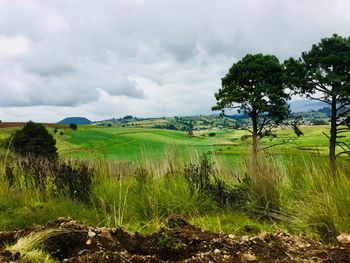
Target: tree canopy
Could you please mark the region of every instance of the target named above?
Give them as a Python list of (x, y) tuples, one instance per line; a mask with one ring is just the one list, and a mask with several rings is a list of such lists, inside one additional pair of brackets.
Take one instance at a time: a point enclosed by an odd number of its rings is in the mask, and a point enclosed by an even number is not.
[(32, 122), (28, 122), (21, 130), (16, 131), (13, 137), (12, 142), (12, 146), (15, 152), (22, 155), (32, 155), (36, 157), (46, 158), (51, 159), (55, 159), (58, 157), (57, 150), (56, 145), (55, 147), (56, 142), (52, 135), (48, 132), (44, 125)]
[(330, 161), (334, 164), (336, 156), (336, 145), (339, 145), (344, 150), (339, 154), (346, 153), (350, 153), (350, 147), (337, 140), (339, 134), (347, 130), (349, 126), (350, 120), (349, 116), (350, 110), (350, 38), (346, 38), (336, 35), (329, 38), (323, 38), (320, 43), (313, 45), (310, 51), (302, 53), (301, 57), (298, 59), (291, 58), (284, 62), (285, 72), (284, 79), (288, 86), (297, 93), (302, 94), (309, 98), (329, 104), (331, 109), (331, 128), (329, 137), (330, 143), (330, 149), (329, 153)]
[(222, 78), (222, 86), (215, 95), (217, 103), (212, 110), (222, 110), (235, 108), (249, 116), (252, 122), (252, 130), (249, 130), (253, 138), (253, 153), (257, 153), (257, 143), (258, 137), (262, 137), (271, 133), (271, 128), (275, 124), (279, 123), (288, 117), (289, 109), (286, 102), (290, 95), (285, 91), (283, 83), (283, 68), (277, 57), (271, 55), (255, 54), (257, 55), (248, 54), (238, 62), (232, 65), (225, 77)]

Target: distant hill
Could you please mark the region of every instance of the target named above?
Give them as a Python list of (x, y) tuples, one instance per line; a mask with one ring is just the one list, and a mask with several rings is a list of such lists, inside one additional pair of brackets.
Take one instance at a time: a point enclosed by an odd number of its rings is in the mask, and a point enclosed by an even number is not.
[(316, 111), (325, 107), (329, 107), (329, 105), (325, 103), (319, 101), (311, 100), (295, 100), (297, 101), (293, 101), (290, 103), (290, 107), (292, 112), (301, 112)]
[(84, 117), (68, 117), (56, 123), (59, 124), (71, 124), (71, 123), (79, 125), (84, 124), (91, 124), (92, 122), (88, 119)]

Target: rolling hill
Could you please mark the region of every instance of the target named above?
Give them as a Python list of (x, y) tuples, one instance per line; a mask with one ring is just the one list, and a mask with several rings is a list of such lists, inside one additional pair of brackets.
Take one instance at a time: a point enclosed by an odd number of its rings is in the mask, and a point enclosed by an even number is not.
[(88, 119), (84, 117), (68, 117), (56, 123), (59, 124), (73, 124), (71, 123), (79, 125), (84, 124), (91, 124), (92, 122)]

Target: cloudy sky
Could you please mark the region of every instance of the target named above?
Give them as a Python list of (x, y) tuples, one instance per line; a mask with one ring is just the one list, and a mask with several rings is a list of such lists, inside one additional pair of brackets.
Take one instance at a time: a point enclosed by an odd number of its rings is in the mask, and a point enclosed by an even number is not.
[(28, 121), (55, 122), (66, 116), (84, 116), (94, 120), (98, 120), (130, 114), (138, 116), (165, 116), (207, 114), (215, 101), (213, 94), (220, 86), (220, 80), (232, 64), (246, 54), (259, 52), (275, 54), (282, 60), (291, 56), (298, 56), (322, 38), (336, 33), (346, 36), (350, 36), (350, 0), (160, 0), (0, 0), (0, 121)]

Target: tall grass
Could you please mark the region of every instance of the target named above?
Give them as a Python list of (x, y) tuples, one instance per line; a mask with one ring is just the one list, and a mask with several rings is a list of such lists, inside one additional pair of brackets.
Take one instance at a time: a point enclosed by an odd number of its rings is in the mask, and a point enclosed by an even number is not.
[(258, 159), (257, 164), (253, 167), (251, 162), (247, 162), (240, 171), (248, 174), (251, 182), (250, 191), (250, 201), (247, 205), (247, 210), (252, 213), (259, 211), (258, 215), (261, 214), (271, 218), (284, 220), (287, 227), (290, 231), (299, 232), (305, 232), (316, 235), (322, 240), (327, 242), (333, 241), (337, 234), (350, 231), (350, 213), (347, 211), (350, 206), (350, 179), (348, 171), (350, 164), (348, 160), (342, 159), (339, 160), (339, 169), (337, 177), (333, 177), (329, 170), (327, 159), (319, 158), (308, 160), (298, 157), (289, 158), (283, 161), (273, 158), (267, 158), (261, 155)]
[[(232, 168), (210, 156), (217, 173), (217, 178), (223, 181), (230, 189), (244, 189), (243, 197), (235, 195), (240, 203), (239, 207), (233, 203), (238, 201), (232, 198), (227, 205), (219, 204), (215, 198), (204, 191), (190, 186), (185, 174), (186, 163), (194, 163), (200, 165), (200, 157), (199, 153), (180, 154), (174, 145), (171, 149), (167, 149), (162, 160), (155, 161), (148, 158), (145, 150), (141, 159), (136, 162), (116, 162), (100, 159), (88, 161), (88, 166), (94, 170), (94, 174), (89, 202), (83, 203), (71, 199), (65, 195), (58, 195), (53, 192), (49, 183), (45, 190), (37, 189), (32, 185), (26, 187), (23, 178), (25, 174), (20, 166), (13, 170), (18, 179), (16, 184), (10, 188), (5, 172), (0, 173), (0, 230), (24, 227), (33, 223), (42, 223), (60, 216), (70, 217), (98, 226), (122, 226), (135, 231), (151, 231), (162, 225), (168, 216), (177, 214), (212, 230), (241, 233), (245, 231), (249, 232), (253, 228), (254, 232), (261, 230), (273, 231), (279, 229), (293, 233), (307, 233), (328, 242), (333, 240), (339, 232), (350, 232), (350, 215), (348, 211), (350, 204), (350, 191), (349, 164), (347, 160), (339, 160), (339, 172), (336, 178), (331, 177), (327, 165), (327, 161), (320, 157), (304, 159), (300, 157), (277, 158), (260, 155), (254, 165), (248, 157), (240, 166)], [(6, 165), (1, 157), (0, 164), (0, 171), (6, 171)]]
[(52, 263), (56, 261), (47, 253), (43, 249), (43, 243), (48, 239), (68, 230), (47, 229), (42, 231), (34, 233), (30, 233), (29, 235), (19, 238), (15, 244), (6, 246), (6, 250), (10, 251), (13, 254), (19, 253), (20, 257), (19, 260), (20, 262), (43, 263)]

